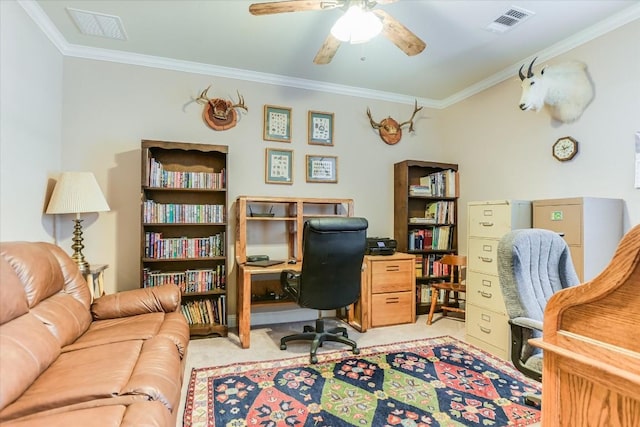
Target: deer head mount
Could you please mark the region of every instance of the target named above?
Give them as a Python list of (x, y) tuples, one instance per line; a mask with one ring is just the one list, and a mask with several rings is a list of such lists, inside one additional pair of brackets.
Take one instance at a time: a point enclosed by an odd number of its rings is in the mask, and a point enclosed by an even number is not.
[(369, 108), (367, 108), (367, 115), (370, 121), (372, 128), (379, 130), (379, 135), (384, 142), (390, 145), (394, 145), (400, 141), (402, 136), (402, 127), (409, 124), (409, 132), (414, 132), (413, 124), (413, 120), (417, 112), (424, 107), (417, 107), (417, 101), (416, 99), (413, 114), (409, 120), (401, 123), (399, 123), (389, 116), (378, 123), (373, 120)]
[(207, 93), (211, 86), (203, 90), (195, 101), (205, 105), (203, 112), (203, 118), (209, 127), (215, 130), (227, 130), (233, 128), (237, 123), (238, 115), (237, 108), (241, 108), (248, 112), (248, 108), (244, 105), (244, 97), (237, 92), (239, 100), (235, 105), (232, 101), (219, 98), (208, 98)]

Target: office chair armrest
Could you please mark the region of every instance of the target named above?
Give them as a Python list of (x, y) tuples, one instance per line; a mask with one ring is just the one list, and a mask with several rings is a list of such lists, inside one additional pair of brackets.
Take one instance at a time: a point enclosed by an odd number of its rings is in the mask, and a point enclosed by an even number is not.
[(280, 280), (282, 288), (295, 302), (298, 302), (300, 295), (299, 287), (300, 281), (301, 272), (292, 270), (283, 270), (280, 276)]
[(543, 330), (543, 326), (542, 322), (534, 319), (523, 317), (518, 317), (509, 320), (509, 324), (520, 326), (529, 329), (534, 330), (541, 331)]

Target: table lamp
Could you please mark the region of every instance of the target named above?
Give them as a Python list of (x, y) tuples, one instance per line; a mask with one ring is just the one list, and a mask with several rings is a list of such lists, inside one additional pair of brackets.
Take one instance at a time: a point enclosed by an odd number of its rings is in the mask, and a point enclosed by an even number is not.
[(63, 172), (60, 177), (54, 189), (46, 211), (47, 214), (65, 214), (74, 213), (76, 214), (74, 230), (72, 239), (73, 243), (72, 248), (74, 251), (72, 258), (77, 264), (81, 272), (86, 273), (89, 271), (89, 264), (82, 253), (83, 245), (82, 229), (80, 215), (82, 213), (109, 211), (110, 209), (99, 186), (93, 173), (89, 172)]

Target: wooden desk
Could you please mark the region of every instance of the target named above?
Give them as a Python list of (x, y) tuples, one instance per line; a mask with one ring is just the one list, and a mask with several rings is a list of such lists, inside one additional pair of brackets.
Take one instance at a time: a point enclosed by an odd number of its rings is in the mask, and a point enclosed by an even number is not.
[(272, 274), (279, 274), (284, 270), (291, 270), (300, 271), (302, 263), (298, 262), (297, 264), (289, 264), (285, 263), (267, 267), (248, 266), (244, 264), (237, 263), (237, 280), (236, 284), (237, 292), (237, 314), (238, 332), (240, 343), (242, 348), (249, 348), (250, 344), (251, 314), (252, 276)]

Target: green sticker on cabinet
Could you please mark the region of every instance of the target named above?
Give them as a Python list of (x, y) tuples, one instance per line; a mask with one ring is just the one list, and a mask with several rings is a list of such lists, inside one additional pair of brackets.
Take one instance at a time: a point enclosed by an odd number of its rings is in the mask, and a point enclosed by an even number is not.
[(554, 221), (559, 221), (563, 220), (563, 211), (552, 211), (551, 214), (551, 220)]

